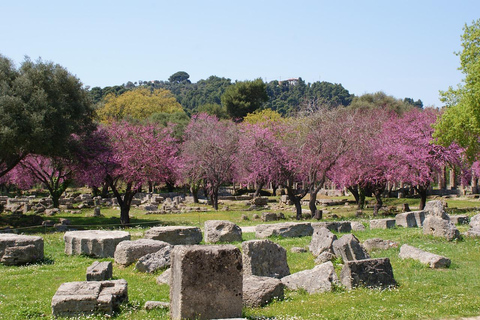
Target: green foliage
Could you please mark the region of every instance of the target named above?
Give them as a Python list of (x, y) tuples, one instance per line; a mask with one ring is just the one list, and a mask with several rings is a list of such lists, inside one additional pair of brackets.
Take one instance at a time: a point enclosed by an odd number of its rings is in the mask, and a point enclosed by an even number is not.
[(270, 109), (264, 109), (262, 110), (256, 110), (255, 112), (247, 114), (248, 115), (244, 118), (244, 122), (252, 124), (261, 123), (270, 123), (280, 121), (283, 119), (280, 113), (277, 112)]
[(184, 130), (190, 121), (190, 119), (186, 113), (182, 111), (177, 112), (169, 113), (165, 112), (155, 113), (150, 116), (149, 120), (155, 123), (162, 125), (163, 127), (167, 127), (170, 123), (175, 125), (173, 128), (174, 132), (173, 133), (176, 138), (180, 138), (183, 136)]
[(463, 51), (455, 53), (460, 59), (460, 69), (465, 76), (464, 81), (455, 88), (451, 87), (446, 91), (441, 91), (440, 93), (442, 100), (446, 105), (444, 112), (440, 119), (436, 122), (434, 136), (440, 144), (448, 145), (454, 142), (465, 148), (468, 158), (472, 161), (476, 159), (480, 150), (479, 137), (480, 139), (480, 19), (469, 25), (465, 25), (463, 29), (462, 42)]
[(170, 113), (183, 112), (182, 108), (170, 91), (163, 89), (136, 88), (136, 89), (127, 91), (118, 96), (112, 93), (108, 94), (105, 98), (105, 102), (103, 106), (96, 111), (102, 121), (120, 120), (129, 119), (142, 120), (148, 118), (156, 113)]
[(23, 62), (18, 70), (9, 59), (0, 55), (0, 177), (21, 159), (31, 152), (48, 156), (61, 156), (71, 147), (71, 134), (78, 134), (92, 129), (93, 108), (88, 94), (79, 80), (60, 65), (40, 60), (33, 62), (28, 58)]
[(168, 81), (173, 83), (190, 82), (188, 79), (190, 77), (188, 73), (184, 71), (178, 71), (169, 77)]
[(227, 113), (226, 108), (218, 104), (214, 103), (210, 103), (199, 106), (196, 111), (197, 114), (202, 113), (206, 113), (210, 115), (214, 115), (218, 117), (216, 118), (223, 119), (228, 119), (229, 117)]
[(368, 93), (358, 97), (354, 97), (349, 107), (353, 109), (368, 109), (383, 108), (387, 110), (393, 111), (399, 114), (401, 114), (415, 106), (400, 99), (398, 99), (385, 93), (380, 91), (375, 93)]
[(225, 92), (221, 97), (222, 103), (230, 117), (233, 119), (242, 119), (249, 113), (261, 108), (264, 102), (268, 101), (268, 97), (265, 84), (261, 79), (257, 79), (253, 81), (236, 82), (236, 84), (227, 88)]

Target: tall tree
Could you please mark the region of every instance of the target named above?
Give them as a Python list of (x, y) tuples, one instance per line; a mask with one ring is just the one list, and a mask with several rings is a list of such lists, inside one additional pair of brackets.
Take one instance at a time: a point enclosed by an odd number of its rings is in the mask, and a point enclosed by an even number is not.
[(176, 83), (186, 82), (190, 83), (190, 80), (188, 80), (190, 76), (187, 72), (183, 71), (178, 71), (170, 76), (168, 80), (169, 82)]
[(88, 94), (79, 80), (60, 65), (40, 60), (34, 62), (27, 58), (17, 70), (10, 59), (0, 55), (0, 177), (4, 175), (29, 154), (33, 153), (48, 156), (60, 156), (68, 150), (71, 144), (72, 134), (79, 134), (92, 129), (93, 108)]
[(266, 92), (266, 85), (261, 79), (257, 79), (253, 81), (236, 82), (236, 84), (227, 88), (222, 96), (221, 100), (231, 118), (235, 120), (242, 120), (249, 113), (261, 108), (263, 104), (268, 100), (268, 96)]
[(462, 83), (457, 86), (457, 88), (450, 87), (447, 91), (441, 92), (442, 101), (446, 104), (446, 108), (440, 119), (436, 122), (434, 136), (440, 144), (447, 145), (454, 142), (465, 148), (469, 159), (472, 161), (477, 158), (480, 151), (480, 145), (479, 141), (480, 137), (480, 18), (469, 25), (465, 25), (463, 29), (462, 42), (462, 51), (455, 53), (460, 59), (460, 69), (465, 77)]
[(181, 106), (170, 91), (163, 89), (157, 89), (151, 90), (147, 88), (137, 88), (137, 89), (127, 91), (118, 96), (112, 93), (107, 95), (105, 98), (105, 103), (97, 112), (101, 120), (106, 121), (137, 120), (142, 120), (147, 118), (156, 113), (167, 113), (184, 112)]
[[(121, 211), (120, 220), (123, 225), (128, 225), (130, 221), (129, 213), (132, 200), (135, 194), (141, 190), (142, 186), (151, 182), (164, 182), (171, 178), (171, 174), (176, 171), (178, 151), (178, 146), (169, 128), (162, 128), (152, 124), (140, 125), (135, 125), (124, 122), (115, 122), (106, 127), (110, 142), (110, 146), (114, 156), (110, 157), (107, 152), (107, 161), (113, 158), (115, 165), (102, 166), (107, 170), (105, 173), (105, 178), (118, 201)], [(118, 183), (122, 183), (124, 188), (120, 188)]]
[(183, 168), (182, 172), (185, 174), (191, 174), (193, 177), (183, 177), (185, 181), (190, 178), (197, 181), (202, 180), (205, 182), (206, 188), (211, 200), (212, 205), (217, 211), (218, 207), (218, 195), (220, 186), (225, 183), (230, 182), (233, 175), (234, 162), (238, 144), (238, 135), (236, 126), (230, 121), (220, 121), (214, 116), (210, 116), (206, 114), (200, 114), (193, 117), (190, 123), (185, 130), (185, 140), (182, 146), (181, 161)]
[(432, 126), (440, 112), (434, 109), (426, 109), (422, 111), (418, 109), (413, 109), (400, 117), (394, 117), (384, 124), (383, 134), (389, 143), (385, 147), (385, 159), (392, 180), (401, 181), (412, 186), (418, 193), (421, 197), (420, 209), (424, 208), (426, 201), (428, 188), (441, 171), (444, 165), (459, 166), (461, 149), (455, 144), (445, 147), (431, 143), (433, 130)]

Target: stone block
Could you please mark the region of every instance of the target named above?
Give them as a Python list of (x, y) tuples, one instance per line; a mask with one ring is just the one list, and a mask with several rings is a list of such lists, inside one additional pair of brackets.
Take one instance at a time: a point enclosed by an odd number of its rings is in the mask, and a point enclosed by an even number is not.
[(423, 234), (430, 235), (437, 237), (441, 237), (451, 241), (460, 237), (460, 233), (453, 223), (448, 219), (443, 219), (438, 216), (430, 215), (425, 218), (423, 226)]
[(163, 241), (148, 239), (139, 239), (132, 241), (124, 241), (118, 244), (115, 251), (114, 255), (115, 263), (119, 264), (123, 266), (127, 266), (133, 263), (140, 258), (150, 253), (158, 252), (157, 251), (166, 247), (172, 247), (169, 243)]
[(413, 211), (413, 213), (415, 217), (417, 226), (420, 227), (422, 227), (425, 219), (425, 211)]
[(63, 283), (56, 292), (52, 299), (51, 308), (52, 306), (52, 313), (54, 317), (75, 317), (96, 314), (101, 314), (112, 315), (114, 311), (118, 309), (120, 303), (128, 301), (128, 291), (127, 282), (121, 278), (121, 280), (103, 281), (95, 281), (75, 282)]
[(403, 259), (411, 258), (420, 261), (421, 263), (429, 265), (430, 268), (446, 268), (450, 266), (451, 260), (445, 257), (425, 251), (409, 245), (405, 244), (401, 246), (399, 256)]
[(344, 262), (357, 260), (368, 259), (370, 258), (364, 247), (360, 243), (358, 239), (352, 234), (346, 234), (339, 239), (333, 242), (333, 246), (334, 252), (337, 257), (342, 258)]
[(104, 281), (112, 278), (112, 271), (113, 273), (112, 263), (108, 261), (101, 262), (97, 261), (95, 261), (87, 268), (86, 279), (88, 281)]
[(261, 219), (265, 222), (270, 221), (277, 221), (278, 219), (278, 218), (277, 214), (270, 212), (263, 212), (262, 215)]
[(170, 286), (171, 284), (171, 268), (168, 268), (160, 275), (156, 278), (156, 283), (159, 285), (166, 284)]
[(363, 223), (356, 221), (352, 221), (351, 224), (351, 230), (354, 231), (365, 231), (366, 229)]
[(332, 291), (335, 285), (339, 282), (332, 262), (329, 261), (319, 265), (316, 265), (313, 269), (301, 271), (282, 278), (281, 280), (288, 289), (293, 290), (303, 289), (312, 294)]
[(395, 217), (396, 225), (399, 226), (407, 228), (413, 227), (417, 227), (417, 221), (414, 213), (412, 212), (405, 212), (403, 213), (397, 214)]
[(170, 295), (170, 314), (172, 320), (189, 319), (213, 319), (242, 317), (242, 258), (240, 250), (232, 245), (217, 245), (207, 246), (195, 245), (193, 246), (176, 246), (172, 252), (172, 273)]
[(144, 237), (150, 239), (164, 241), (173, 245), (188, 245), (199, 244), (202, 240), (202, 233), (199, 227), (179, 226), (166, 226), (164, 227), (155, 227), (150, 229), (146, 231)]
[(450, 215), (450, 221), (454, 224), (469, 224), (470, 219), (469, 219), (468, 215), (462, 214), (458, 214), (460, 215)]
[(370, 259), (351, 261), (346, 261), (341, 271), (340, 278), (341, 283), (348, 289), (352, 289), (361, 286), (371, 288), (380, 288), (385, 289), (396, 285), (391, 264), (389, 258), (380, 258), (376, 259)]
[(21, 265), (38, 261), (44, 259), (44, 241), (42, 237), (11, 234), (0, 234), (0, 263), (7, 265)]
[(143, 272), (152, 273), (158, 270), (170, 267), (171, 261), (171, 252), (173, 249), (173, 245), (168, 245), (155, 252), (145, 255), (138, 259), (138, 261), (135, 267), (138, 271)]
[(446, 213), (444, 205), (442, 201), (438, 200), (434, 200), (432, 201), (428, 201), (424, 207), (424, 211), (430, 216), (434, 216), (438, 217), (442, 219), (447, 219), (449, 218), (447, 213)]
[(363, 242), (363, 247), (369, 252), (375, 250), (386, 250), (390, 248), (396, 248), (398, 247), (398, 243), (390, 240), (385, 240), (378, 238), (371, 238), (373, 239), (368, 239)]
[(263, 307), (274, 299), (282, 300), (284, 297), (284, 285), (281, 280), (269, 277), (262, 277), (250, 275), (243, 277), (243, 304), (248, 307)]
[(290, 274), (290, 271), (287, 262), (286, 250), (282, 247), (269, 240), (251, 240), (242, 243), (243, 259), (244, 275), (251, 275), (281, 278)]
[(315, 256), (317, 256), (326, 251), (333, 253), (333, 242), (337, 240), (337, 236), (328, 229), (324, 227), (314, 228), (312, 239), (310, 243), (309, 248), (310, 252)]
[(255, 230), (256, 232), (256, 238), (263, 239), (272, 236), (284, 237), (285, 238), (294, 237), (311, 236), (313, 232), (312, 224), (308, 223), (303, 223), (287, 222), (285, 223), (269, 224), (265, 224), (257, 225)]
[(237, 225), (229, 221), (221, 220), (207, 220), (204, 225), (204, 237), (206, 243), (233, 242), (242, 242), (242, 232), (241, 228)]
[(65, 248), (65, 254), (70, 255), (79, 255), (84, 254), (90, 256), (102, 258), (107, 257), (114, 257), (116, 246), (123, 241), (130, 240), (130, 233), (123, 231), (88, 230), (83, 231), (72, 231), (66, 232), (64, 236)]
[(386, 218), (388, 219), (380, 219), (370, 220), (370, 229), (383, 229), (394, 228), (396, 223), (396, 220), (394, 219), (390, 219)]

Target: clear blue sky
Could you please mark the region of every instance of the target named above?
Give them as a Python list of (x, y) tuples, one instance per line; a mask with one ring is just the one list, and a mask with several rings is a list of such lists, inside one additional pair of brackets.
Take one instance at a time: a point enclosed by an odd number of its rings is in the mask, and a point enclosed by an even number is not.
[(167, 1), (90, 1), (40, 1), (36, 0), (0, 1), (0, 53), (20, 64), (25, 56), (51, 61), (61, 64), (88, 86), (106, 86), (141, 80), (167, 80), (170, 75), (178, 71), (188, 71), (193, 82), (215, 75), (236, 80), (250, 80), (260, 77), (267, 81), (301, 77), (307, 82), (324, 81), (339, 83), (356, 95), (381, 91), (399, 98), (422, 99), (425, 105), (441, 106), (437, 92), (460, 82), (463, 75), (458, 71), (459, 59), (452, 53), (461, 49), (460, 38), (464, 24), (480, 18), (480, 0), (443, 0), (324, 1), (260, 1), (199, 0)]

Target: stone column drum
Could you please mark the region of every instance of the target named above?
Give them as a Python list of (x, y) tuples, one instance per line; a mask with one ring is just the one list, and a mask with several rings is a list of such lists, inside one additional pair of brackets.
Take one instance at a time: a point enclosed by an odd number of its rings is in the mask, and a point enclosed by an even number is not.
[(65, 248), (65, 254), (70, 255), (77, 255), (84, 254), (90, 256), (101, 258), (108, 257), (114, 257), (116, 247), (121, 241), (130, 240), (130, 233), (123, 231), (88, 230), (83, 231), (72, 231), (66, 232), (64, 236)]

